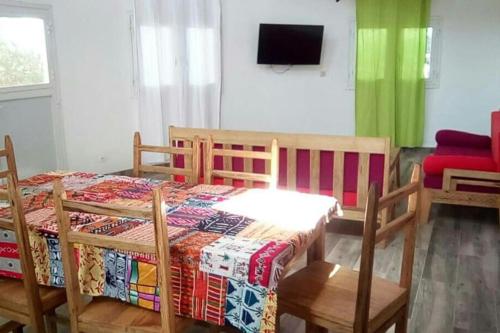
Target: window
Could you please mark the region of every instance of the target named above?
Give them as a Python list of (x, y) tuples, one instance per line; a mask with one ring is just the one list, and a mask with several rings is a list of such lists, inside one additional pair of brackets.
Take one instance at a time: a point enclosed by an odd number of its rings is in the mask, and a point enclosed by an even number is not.
[[(424, 69), (424, 76), (426, 80), (426, 88), (438, 88), (440, 75), (441, 29), (441, 19), (438, 17), (432, 17), (427, 31), (427, 39), (425, 60)], [(349, 56), (349, 64), (347, 89), (355, 89), (356, 53), (356, 23), (354, 19), (350, 21)], [(373, 29), (367, 30), (361, 29), (359, 33), (361, 37), (366, 34), (371, 34), (369, 41), (376, 37), (382, 47), (385, 40), (385, 31), (382, 29)], [(377, 78), (383, 78), (384, 63), (376, 64)], [(405, 30), (405, 38), (412, 38), (416, 31), (412, 29)], [(359, 74), (363, 77), (363, 71)]]
[(53, 45), (51, 31), (50, 7), (38, 5), (16, 4), (10, 1), (0, 0), (0, 100), (24, 98), (51, 95), (54, 82), (53, 65), (52, 61)]
[(424, 68), (424, 76), (426, 80), (426, 88), (439, 88), (440, 72), (441, 44), (441, 17), (431, 17), (430, 24), (427, 30), (427, 37), (426, 52)]

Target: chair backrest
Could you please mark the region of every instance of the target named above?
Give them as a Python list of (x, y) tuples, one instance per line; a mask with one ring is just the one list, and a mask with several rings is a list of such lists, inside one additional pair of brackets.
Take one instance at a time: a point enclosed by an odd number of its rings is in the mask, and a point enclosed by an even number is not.
[[(166, 210), (160, 188), (154, 188), (152, 209), (138, 208), (97, 203), (68, 200), (61, 182), (57, 180), (54, 184), (54, 196), (60, 242), (71, 323), (72, 332), (78, 332), (78, 317), (83, 309), (81, 301), (77, 267), (73, 251), (75, 244), (81, 244), (104, 248), (153, 254), (156, 256), (159, 281), (161, 328), (161, 333), (168, 333), (175, 332), (175, 317), (172, 298), (171, 285), (169, 243), (167, 231)], [(114, 238), (110, 236), (71, 231), (69, 212), (75, 212), (117, 217), (148, 219), (154, 223), (155, 243)]]
[[(355, 332), (366, 332), (368, 327), (364, 327), (368, 322), (375, 249), (376, 244), (393, 236), (401, 230), (404, 230), (405, 236), (404, 241), (401, 271), (399, 285), (409, 291), (411, 286), (417, 222), (418, 220), (418, 204), (420, 193), (422, 187), (421, 176), (421, 170), (419, 165), (414, 165), (410, 183), (391, 193), (379, 199), (378, 190), (376, 185), (371, 185), (368, 195), (365, 214), (365, 220), (362, 245), (361, 260), (359, 276), (354, 329)], [(391, 207), (407, 198), (407, 208), (405, 213), (392, 219), (387, 225), (382, 227), (377, 230), (377, 213), (381, 210)]]
[(37, 323), (34, 327), (43, 327), (43, 318), (41, 312), (42, 306), (39, 294), (39, 290), (36, 278), (31, 250), (29, 241), (29, 237), (25, 219), (21, 197), (15, 181), (14, 174), (10, 172), (6, 174), (7, 184), (6, 189), (0, 189), (0, 200), (8, 200), (11, 213), (11, 218), (0, 218), (0, 228), (13, 232), (15, 235), (19, 253), (20, 264), (23, 277), (23, 283), (27, 300), (27, 308), (31, 323)]
[[(133, 162), (133, 176), (138, 177), (144, 172), (163, 173), (171, 176), (171, 180), (184, 181), (191, 183), (195, 183), (198, 181), (199, 169), (200, 166), (199, 161), (199, 152), (200, 144), (197, 136), (193, 137), (191, 142), (188, 145), (187, 141), (183, 147), (175, 147), (159, 146), (143, 145), (141, 141), (141, 137), (139, 132), (135, 132), (134, 137)], [(170, 155), (170, 165), (168, 166), (152, 165), (142, 164), (142, 153), (145, 152), (166, 154)], [(182, 168), (175, 166), (175, 161), (182, 157), (184, 163)]]
[[(278, 157), (279, 151), (277, 139), (270, 140), (270, 151), (254, 151), (246, 139), (238, 138), (231, 138), (228, 143), (225, 139), (219, 139), (215, 142), (213, 137), (209, 136), (205, 146), (205, 154), (206, 158), (204, 179), (206, 184), (214, 184), (214, 178), (220, 178), (224, 180), (226, 184), (234, 185), (233, 180), (243, 180), (246, 187), (254, 187), (253, 182), (267, 183), (270, 188), (276, 188), (278, 177)], [(270, 166), (262, 172), (258, 172), (252, 171), (252, 164), (259, 160)], [(244, 171), (234, 171), (231, 165), (234, 159), (238, 159), (243, 160)], [(215, 164), (217, 157), (224, 159), (221, 167), (216, 168)], [(234, 149), (234, 145), (240, 145), (240, 149)]]
[[(364, 216), (362, 212), (365, 207), (369, 184), (375, 182), (381, 186), (381, 195), (389, 193), (390, 179), (389, 175), (390, 167), (391, 143), (389, 138), (358, 137), (308, 134), (265, 132), (241, 131), (192, 128), (170, 127), (169, 132), (170, 145), (174, 145), (197, 136), (205, 143), (211, 135), (216, 143), (224, 141), (227, 147), (239, 148), (236, 140), (249, 142), (249, 149), (264, 148), (269, 151), (269, 145), (274, 138), (279, 142), (279, 150), (278, 187), (288, 189), (335, 196), (344, 209), (344, 218), (348, 219), (363, 220)], [(263, 172), (264, 165), (254, 163), (252, 172)], [(240, 171), (241, 165), (233, 163), (231, 168), (235, 171)], [(215, 161), (216, 169), (223, 161)], [(202, 157), (201, 164), (207, 163)], [(245, 172), (250, 171), (245, 168)]]
[(12, 141), (9, 135), (5, 135), (4, 140), (4, 149), (0, 149), (0, 158), (5, 158), (6, 160), (7, 170), (0, 170), (0, 178), (6, 178), (8, 173), (12, 173), (14, 182), (17, 186), (18, 179), (17, 168), (15, 158), (14, 150)]

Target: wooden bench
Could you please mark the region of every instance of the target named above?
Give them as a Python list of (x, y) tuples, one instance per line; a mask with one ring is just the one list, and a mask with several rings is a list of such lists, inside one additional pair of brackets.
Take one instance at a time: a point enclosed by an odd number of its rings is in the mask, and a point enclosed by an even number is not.
[[(372, 182), (377, 182), (381, 189), (381, 195), (388, 195), (392, 182), (397, 183), (397, 156), (391, 156), (391, 146), (389, 138), (376, 138), (341, 136), (226, 130), (170, 127), (169, 132), (170, 144), (174, 147), (182, 146), (184, 141), (191, 142), (195, 136), (198, 136), (202, 145), (211, 137), (226, 149), (242, 149), (243, 145), (247, 151), (250, 145), (254, 150), (271, 151), (270, 143), (276, 139), (280, 148), (279, 157), (278, 188), (328, 195), (334, 195), (342, 205), (343, 210), (338, 217), (347, 220), (363, 221), (369, 185)], [(266, 173), (270, 167), (269, 163), (256, 163), (244, 163), (236, 157), (215, 161), (215, 168), (232, 169), (236, 171)], [(379, 216), (379, 222), (383, 227), (386, 223), (389, 209), (385, 209)], [(233, 181), (232, 185), (241, 185)], [(200, 163), (204, 165), (203, 156)]]

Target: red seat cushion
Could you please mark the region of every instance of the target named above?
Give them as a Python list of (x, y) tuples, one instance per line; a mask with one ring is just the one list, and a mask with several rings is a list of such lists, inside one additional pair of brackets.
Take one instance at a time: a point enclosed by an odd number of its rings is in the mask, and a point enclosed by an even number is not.
[(423, 162), (423, 168), (426, 174), (431, 175), (442, 175), (445, 168), (481, 171), (496, 171), (497, 166), (491, 157), (470, 156), (454, 155), (428, 155)]

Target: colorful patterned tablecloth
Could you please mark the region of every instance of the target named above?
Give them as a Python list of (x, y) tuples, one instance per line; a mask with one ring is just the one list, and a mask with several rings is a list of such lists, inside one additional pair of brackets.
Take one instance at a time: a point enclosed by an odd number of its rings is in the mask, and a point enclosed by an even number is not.
[[(64, 279), (52, 194), (53, 179), (61, 178), (69, 199), (101, 202), (132, 206), (151, 207), (152, 188), (160, 185), (167, 205), (168, 234), (170, 242), (173, 298), (177, 314), (221, 325), (231, 325), (245, 332), (274, 332), (276, 308), (276, 287), (285, 266), (308, 241), (317, 225), (326, 221), (335, 213), (337, 202), (331, 197), (276, 190), (246, 189), (220, 185), (195, 185), (147, 179), (77, 172), (64, 173), (60, 172), (37, 175), (20, 182), (37, 279), (41, 285), (64, 287)], [(158, 283), (154, 256), (79, 245), (77, 251), (80, 287), (83, 293), (94, 296), (107, 296), (154, 310), (159, 311)], [(72, 213), (71, 220), (73, 230), (137, 240), (155, 240), (151, 221), (129, 218), (110, 218), (96, 215)], [(12, 232), (0, 229), (0, 276), (22, 278), (15, 236)], [(8, 217), (11, 211), (0, 201), (0, 217)]]

